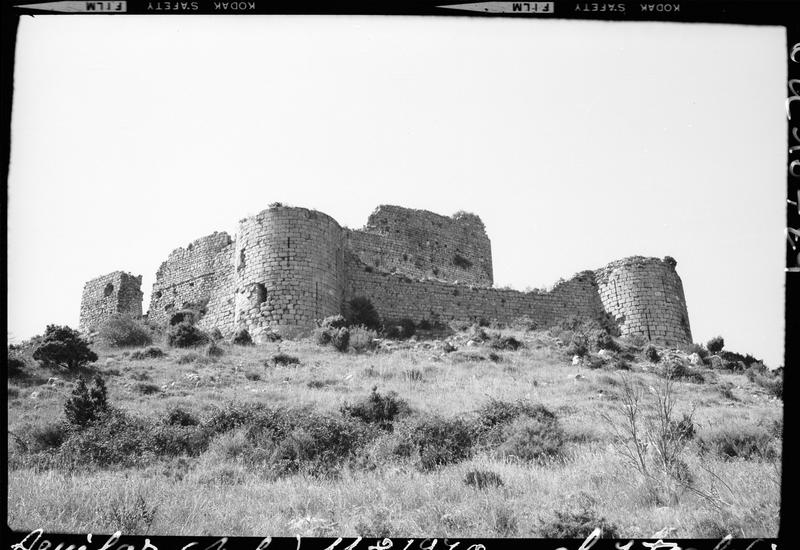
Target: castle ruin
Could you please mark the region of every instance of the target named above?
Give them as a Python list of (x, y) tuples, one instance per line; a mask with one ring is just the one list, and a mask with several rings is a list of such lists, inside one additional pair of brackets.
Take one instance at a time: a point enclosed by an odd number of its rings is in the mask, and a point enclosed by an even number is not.
[[(546, 291), (536, 290), (528, 292), (493, 288), (491, 244), (480, 217), (462, 212), (448, 217), (425, 211), (385, 205), (377, 208), (362, 230), (345, 229), (327, 214), (309, 209), (277, 205), (240, 221), (236, 237), (218, 231), (173, 251), (157, 271), (147, 317), (151, 322), (167, 324), (189, 308), (202, 313), (198, 324), (205, 329), (217, 328), (226, 336), (243, 327), (257, 339), (268, 330), (291, 336), (308, 332), (319, 318), (346, 313), (347, 303), (355, 297), (367, 297), (387, 324), (408, 318), (416, 322), (477, 321), (484, 318), (507, 322), (526, 317), (541, 327), (552, 326), (570, 318), (601, 319), (609, 315), (618, 322), (622, 334), (638, 334), (669, 346), (692, 342), (683, 286), (672, 258), (627, 257), (596, 270), (582, 272)], [(81, 330), (92, 331), (114, 313), (142, 316), (141, 277), (117, 271), (85, 283), (80, 321)]]

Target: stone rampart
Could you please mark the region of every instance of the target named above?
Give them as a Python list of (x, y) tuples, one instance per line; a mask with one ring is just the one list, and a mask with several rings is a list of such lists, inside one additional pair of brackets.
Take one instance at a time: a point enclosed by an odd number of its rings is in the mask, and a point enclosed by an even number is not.
[(257, 334), (267, 328), (281, 332), (306, 331), (314, 326), (314, 321), (341, 312), (345, 279), (343, 230), (335, 220), (326, 214), (307, 209), (277, 206), (241, 221), (234, 256), (236, 286), (234, 312), (234, 326), (246, 328)]
[(167, 323), (174, 313), (186, 308), (206, 308), (217, 280), (217, 255), (232, 244), (232, 238), (225, 232), (216, 232), (192, 242), (184, 248), (179, 248), (173, 251), (158, 269), (153, 287), (148, 315), (149, 320), (159, 324)]
[[(291, 335), (308, 332), (319, 318), (346, 312), (347, 302), (359, 295), (370, 299), (385, 322), (392, 323), (401, 319), (474, 322), (482, 319), (506, 322), (525, 317), (543, 328), (571, 318), (601, 319), (610, 314), (617, 320), (623, 334), (634, 334), (671, 345), (692, 342), (682, 281), (675, 270), (676, 260), (638, 257), (619, 260), (594, 271), (584, 271), (546, 291), (524, 292), (492, 288), (491, 244), (478, 216), (461, 213), (449, 218), (428, 212), (392, 206), (379, 206), (363, 230), (344, 229), (330, 216), (313, 210), (277, 205), (240, 221), (238, 234), (235, 240), (225, 233), (214, 233), (172, 252), (156, 273), (148, 318), (155, 323), (166, 324), (183, 308), (199, 309), (203, 315), (198, 324), (205, 329), (219, 328), (225, 336), (245, 327), (257, 338), (268, 329)], [(91, 330), (112, 314), (123, 312), (141, 316), (141, 278), (117, 272), (87, 282), (81, 308), (81, 327)]]
[(419, 279), (431, 278), (452, 282), (456, 281), (490, 287), (493, 281), (492, 274), (491, 245), (480, 217), (471, 214), (461, 213), (448, 217), (426, 211), (387, 205), (382, 205), (371, 215), (364, 229), (347, 231), (348, 248), (356, 254), (363, 263), (381, 271), (405, 275)]
[(650, 340), (672, 345), (692, 342), (688, 313), (682, 282), (675, 269), (676, 261), (667, 256), (663, 260), (636, 256), (613, 262), (595, 272), (601, 299), (605, 308), (619, 323), (623, 334), (638, 334)]
[(86, 283), (83, 290), (81, 305), (79, 326), (81, 330), (88, 332), (94, 331), (107, 319), (116, 314), (126, 314), (137, 318), (142, 316), (142, 302), (143, 294), (140, 289), (142, 280), (142, 276), (134, 276), (126, 272), (116, 271), (91, 280)]

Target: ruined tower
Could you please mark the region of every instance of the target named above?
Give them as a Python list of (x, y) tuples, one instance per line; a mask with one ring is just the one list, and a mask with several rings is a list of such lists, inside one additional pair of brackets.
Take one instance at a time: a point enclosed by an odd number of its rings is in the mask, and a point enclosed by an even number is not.
[(85, 285), (82, 296), (80, 315), (80, 330), (88, 332), (96, 330), (103, 321), (116, 314), (126, 314), (137, 318), (142, 316), (142, 302), (143, 294), (140, 289), (142, 280), (142, 276), (135, 276), (119, 270), (88, 281)]

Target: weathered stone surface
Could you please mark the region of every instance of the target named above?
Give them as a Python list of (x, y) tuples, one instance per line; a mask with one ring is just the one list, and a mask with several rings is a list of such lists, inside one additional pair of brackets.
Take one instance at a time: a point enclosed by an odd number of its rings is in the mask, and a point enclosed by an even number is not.
[[(512, 321), (523, 318), (540, 329), (570, 318), (599, 319), (609, 313), (619, 322), (622, 334), (640, 334), (651, 340), (669, 344), (692, 342), (682, 285), (672, 258), (625, 258), (594, 271), (584, 271), (546, 291), (523, 292), (492, 288), (491, 245), (480, 217), (463, 213), (451, 217), (394, 206), (379, 206), (362, 230), (342, 228), (331, 216), (312, 210), (277, 205), (240, 221), (237, 237), (217, 232), (172, 252), (156, 273), (148, 319), (163, 324), (182, 309), (192, 308), (201, 312), (200, 326), (207, 329), (218, 328), (226, 337), (242, 327), (257, 335), (275, 331), (285, 336), (307, 334), (315, 325), (315, 320), (345, 312), (347, 301), (360, 295), (370, 299), (385, 323), (396, 323), (405, 317), (414, 321), (471, 322), (482, 320)], [(82, 326), (93, 327), (108, 316), (121, 311), (141, 315), (141, 292), (135, 305), (137, 287), (118, 272), (87, 282), (81, 316)], [(106, 283), (114, 279), (125, 300), (103, 296)]]
[(103, 321), (115, 314), (123, 313), (136, 317), (142, 317), (142, 302), (143, 294), (140, 289), (142, 277), (120, 271), (116, 271), (91, 280), (85, 284), (82, 297), (79, 326), (82, 331), (90, 333), (96, 330)]

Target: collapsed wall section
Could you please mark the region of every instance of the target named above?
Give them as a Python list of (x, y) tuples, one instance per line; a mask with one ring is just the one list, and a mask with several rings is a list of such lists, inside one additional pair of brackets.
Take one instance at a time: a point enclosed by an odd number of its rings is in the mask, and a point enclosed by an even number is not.
[(307, 331), (315, 327), (315, 320), (340, 313), (345, 286), (344, 243), (343, 230), (333, 218), (320, 212), (302, 208), (275, 206), (252, 217), (241, 220), (234, 253), (235, 291), (234, 324), (236, 328), (246, 328), (256, 337), (268, 329), (285, 334)]
[(360, 296), (369, 297), (385, 324), (408, 318), (417, 323), (423, 320), (445, 322), (451, 321), (476, 322), (482, 319), (510, 322), (525, 317), (541, 327), (553, 326), (572, 317), (588, 319), (600, 319), (604, 313), (592, 272), (581, 272), (571, 279), (557, 285), (550, 291), (524, 292), (447, 283), (433, 280), (415, 280), (402, 275), (379, 273), (350, 254), (348, 258), (348, 279), (345, 300)]
[(348, 248), (364, 263), (379, 271), (402, 274), (418, 279), (430, 278), (491, 287), (493, 280), (490, 241), (480, 218), (474, 214), (458, 213), (451, 218), (426, 211), (382, 204), (371, 216), (363, 230), (347, 230)]
[(595, 271), (595, 275), (604, 308), (619, 322), (622, 333), (628, 335), (638, 334), (650, 340), (670, 345), (691, 343), (692, 339), (685, 297), (682, 282), (675, 269), (676, 261), (669, 256), (662, 259), (636, 256), (617, 261)]
[(222, 264), (216, 258), (224, 250), (232, 245), (232, 238), (226, 232), (216, 232), (191, 242), (187, 247), (174, 250), (158, 269), (152, 291), (148, 319), (159, 324), (166, 324), (175, 313), (186, 308), (206, 310), (213, 291), (218, 283), (217, 272)]
[(138, 318), (142, 316), (142, 304), (143, 294), (140, 289), (142, 278), (119, 270), (88, 281), (85, 285), (82, 296), (79, 326), (81, 330), (88, 332), (96, 330), (105, 320), (116, 314), (126, 314)]

